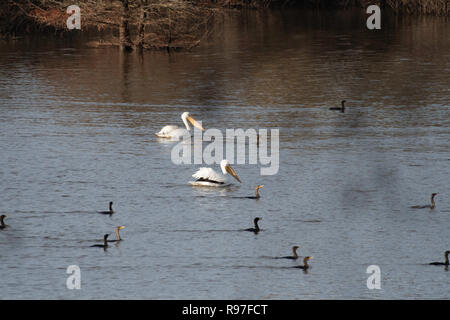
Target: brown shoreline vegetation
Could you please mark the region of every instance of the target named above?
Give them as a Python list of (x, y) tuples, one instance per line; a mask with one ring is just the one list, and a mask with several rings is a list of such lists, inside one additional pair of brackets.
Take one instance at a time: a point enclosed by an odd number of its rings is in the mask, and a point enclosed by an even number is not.
[(450, 1), (446, 0), (217, 0), (224, 6), (243, 8), (252, 8), (289, 7), (307, 7), (321, 9), (327, 9), (346, 8), (357, 7), (366, 8), (370, 5), (376, 4), (382, 8), (388, 8), (399, 13), (437, 15), (449, 15), (450, 11)]
[[(94, 30), (100, 34), (115, 34), (111, 39), (88, 42), (89, 46), (97, 47), (102, 46), (116, 46), (125, 51), (148, 49), (164, 49), (169, 51), (179, 49), (189, 49), (197, 45), (212, 33), (212, 22), (223, 13), (224, 9), (255, 9), (304, 7), (320, 9), (329, 9), (359, 7), (364, 8), (371, 4), (376, 4), (383, 8), (389, 8), (396, 12), (410, 14), (420, 14), (448, 16), (450, 11), (450, 0), (291, 0), (170, 0), (84, 0), (77, 3), (81, 11), (81, 20), (82, 30)], [(66, 21), (69, 16), (66, 12), (67, 7), (74, 3), (69, 0), (2, 0), (0, 4), (0, 37), (9, 38), (30, 34), (43, 33), (58, 33), (64, 35), (74, 31), (67, 30)]]
[[(91, 46), (116, 46), (125, 51), (145, 49), (163, 49), (168, 50), (184, 48), (188, 49), (195, 46), (211, 33), (211, 24), (217, 10), (216, 8), (196, 5), (192, 2), (180, 0), (84, 0), (77, 3), (80, 8), (81, 16), (81, 31), (94, 31), (101, 35), (112, 35), (108, 40), (94, 41), (87, 44)], [(77, 31), (68, 29), (66, 23), (70, 15), (65, 10), (74, 2), (70, 0), (7, 0), (0, 3), (0, 33), (5, 37), (14, 38), (29, 34), (43, 33), (54, 34), (69, 34)]]

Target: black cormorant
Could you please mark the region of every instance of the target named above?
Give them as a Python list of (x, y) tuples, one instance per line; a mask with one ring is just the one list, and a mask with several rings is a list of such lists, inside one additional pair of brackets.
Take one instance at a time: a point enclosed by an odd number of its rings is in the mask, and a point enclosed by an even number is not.
[(305, 270), (310, 268), (309, 264), (308, 266), (308, 261), (314, 258), (312, 256), (308, 256), (303, 259), (303, 261), (304, 265), (300, 266), (295, 266), (292, 268), (297, 268)]
[(294, 246), (293, 245), (292, 250), (293, 255), (291, 256), (287, 256), (277, 257), (277, 259), (290, 259), (295, 260), (299, 258), (299, 257), (297, 253), (297, 249), (301, 247), (299, 246)]
[(248, 231), (252, 232), (257, 233), (261, 230), (258, 225), (258, 221), (263, 219), (259, 217), (255, 217), (257, 218), (254, 218), (254, 228), (243, 229), (245, 230), (243, 231)]
[(246, 198), (250, 199), (258, 199), (260, 198), (259, 189), (263, 187), (265, 185), (258, 185), (255, 189), (255, 196), (250, 196)]
[(6, 216), (8, 215), (1, 215), (0, 218), (0, 229), (4, 229), (8, 226), (4, 223), (4, 218), (8, 217)]
[(329, 108), (329, 110), (340, 111), (343, 113), (345, 112), (345, 105), (344, 105), (346, 101), (347, 100), (342, 100), (341, 103), (341, 107), (333, 107)]
[(111, 202), (113, 201), (109, 202), (109, 211), (101, 211), (98, 213), (104, 214), (108, 214), (110, 215), (114, 213), (114, 210), (112, 208), (113, 202)]
[(109, 234), (105, 234), (104, 237), (104, 244), (99, 244), (91, 245), (91, 247), (100, 247), (106, 249), (108, 246), (107, 241), (107, 237), (108, 239)]
[(445, 262), (433, 262), (429, 264), (431, 265), (442, 265), (449, 266), (449, 257), (448, 257), (450, 253), (450, 251), (445, 251), (444, 256), (445, 254)]
[(432, 193), (431, 196), (431, 204), (427, 205), (421, 205), (423, 206), (417, 205), (418, 206), (413, 206), (410, 208), (421, 209), (426, 209), (424, 208), (434, 209), (436, 206), (434, 199), (437, 194), (438, 196), (438, 193)]

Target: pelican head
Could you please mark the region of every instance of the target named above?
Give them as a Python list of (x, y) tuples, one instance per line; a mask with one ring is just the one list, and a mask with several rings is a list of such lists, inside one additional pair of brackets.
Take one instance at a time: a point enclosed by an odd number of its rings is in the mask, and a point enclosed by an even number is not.
[(228, 173), (232, 176), (239, 182), (241, 183), (241, 181), (234, 170), (230, 165), (228, 161), (229, 160), (222, 160), (220, 164), (221, 169), (224, 175), (225, 175)]
[(186, 127), (187, 130), (190, 131), (190, 128), (189, 123), (190, 123), (195, 127), (203, 131), (205, 130), (200, 123), (195, 120), (192, 116), (190, 116), (189, 112), (183, 112), (181, 116), (181, 118)]

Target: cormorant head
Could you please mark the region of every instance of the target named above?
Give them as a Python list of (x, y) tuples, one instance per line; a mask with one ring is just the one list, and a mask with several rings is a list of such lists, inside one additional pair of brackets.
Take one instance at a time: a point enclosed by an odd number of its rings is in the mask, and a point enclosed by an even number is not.
[(308, 256), (304, 258), (304, 262), (306, 262), (314, 258), (312, 257), (314, 256)]
[(432, 193), (431, 196), (432, 200), (437, 194), (438, 196), (438, 193)]
[(254, 221), (255, 223), (259, 221), (259, 220), (263, 220), (261, 219), (263, 218), (257, 217), (253, 219), (255, 220)]
[(8, 216), (6, 215), (1, 215), (0, 218), (2, 220)]
[(341, 103), (343, 106), (345, 102), (346, 104), (346, 100), (342, 100)]
[(445, 256), (448, 256), (450, 253), (450, 251), (445, 251)]
[(256, 187), (256, 191), (257, 190), (263, 187), (265, 185), (259, 185)]
[(292, 248), (294, 251), (298, 249), (299, 248), (301, 247), (299, 246), (293, 246)]
[(121, 230), (125, 228), (125, 226), (117, 226), (116, 228), (117, 230)]

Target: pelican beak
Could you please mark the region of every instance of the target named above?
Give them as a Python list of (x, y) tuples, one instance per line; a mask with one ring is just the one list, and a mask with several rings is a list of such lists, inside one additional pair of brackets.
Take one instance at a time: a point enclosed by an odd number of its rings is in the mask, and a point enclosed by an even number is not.
[(200, 123), (195, 120), (192, 116), (188, 116), (186, 119), (195, 127), (203, 131), (205, 131), (205, 130)]
[(241, 183), (241, 181), (234, 170), (230, 165), (227, 165), (225, 168), (228, 173), (234, 177), (237, 181)]

